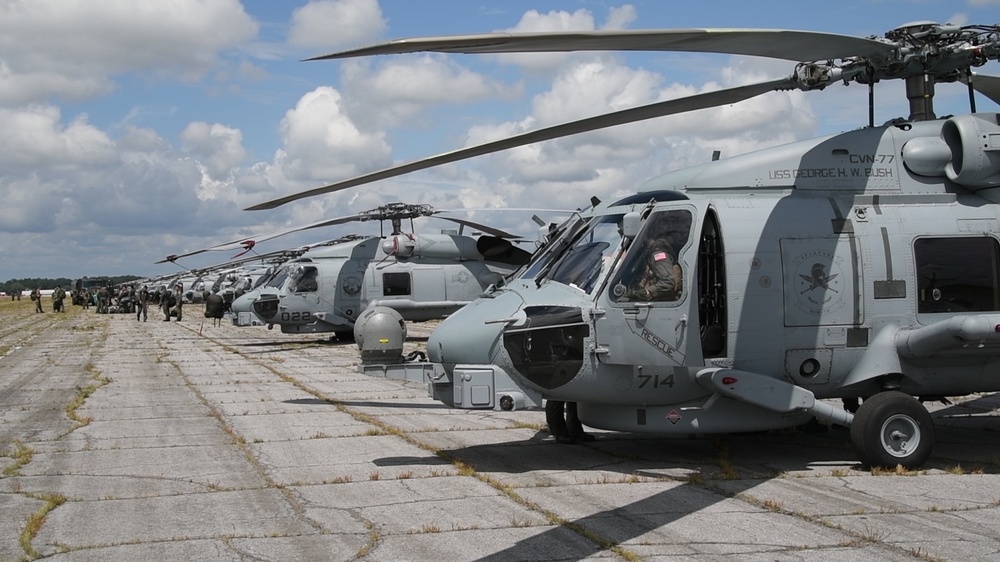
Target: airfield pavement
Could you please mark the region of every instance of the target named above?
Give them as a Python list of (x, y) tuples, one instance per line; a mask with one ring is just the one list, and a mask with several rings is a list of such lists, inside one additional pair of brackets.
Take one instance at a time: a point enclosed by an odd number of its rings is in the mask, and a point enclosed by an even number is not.
[[(1000, 400), (989, 393), (934, 407), (938, 443), (930, 462), (919, 472), (861, 470), (843, 429), (814, 434), (801, 430), (687, 439), (660, 439), (595, 431), (596, 440), (582, 445), (555, 444), (544, 429), (544, 413), (451, 410), (429, 399), (422, 385), (359, 375), (357, 346), (330, 342), (322, 336), (293, 336), (259, 327), (212, 326), (197, 305), (185, 306), (185, 321), (166, 323), (155, 309), (145, 324), (128, 315), (100, 315), (71, 306), (66, 314), (36, 314), (29, 300), (0, 303), (0, 561), (265, 560), (752, 560), (997, 560), (1000, 552)], [(423, 346), (431, 326), (411, 324), (407, 349)]]

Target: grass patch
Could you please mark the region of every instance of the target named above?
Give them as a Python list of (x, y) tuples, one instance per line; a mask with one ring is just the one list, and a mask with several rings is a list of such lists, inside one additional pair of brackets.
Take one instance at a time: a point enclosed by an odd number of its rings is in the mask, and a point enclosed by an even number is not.
[(903, 476), (917, 476), (923, 474), (923, 471), (912, 470), (904, 468), (901, 464), (894, 467), (872, 467), (869, 473), (873, 476), (886, 476), (890, 475)]
[(21, 468), (31, 462), (34, 452), (32, 449), (19, 439), (14, 439), (14, 449), (11, 453), (4, 455), (14, 459), (14, 463), (3, 470), (3, 476), (13, 476), (18, 475)]
[(28, 559), (33, 560), (38, 559), (41, 555), (32, 547), (32, 542), (43, 527), (48, 514), (66, 501), (65, 497), (59, 494), (46, 494), (37, 496), (31, 495), (34, 497), (45, 502), (43, 506), (36, 512), (32, 514), (27, 518), (20, 534), (20, 543), (21, 547)]
[(63, 409), (68, 418), (76, 422), (77, 425), (72, 430), (88, 425), (92, 420), (90, 417), (80, 417), (77, 411), (93, 393), (103, 386), (110, 383), (111, 379), (106, 378), (101, 375), (101, 371), (95, 367), (92, 363), (87, 363), (84, 367), (85, 372), (87, 372), (94, 381), (85, 387), (77, 387), (77, 391), (74, 399)]

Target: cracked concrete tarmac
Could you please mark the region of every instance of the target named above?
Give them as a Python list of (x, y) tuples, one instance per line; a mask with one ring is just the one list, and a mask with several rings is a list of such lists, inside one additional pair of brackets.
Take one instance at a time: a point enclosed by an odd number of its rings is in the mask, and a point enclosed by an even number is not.
[[(1000, 462), (998, 396), (983, 393), (933, 407), (938, 445), (921, 472), (861, 471), (844, 430), (815, 434), (793, 431), (683, 439), (662, 439), (595, 431), (596, 440), (582, 445), (556, 444), (544, 430), (544, 413), (452, 410), (428, 398), (424, 386), (359, 375), (357, 347), (330, 342), (321, 336), (287, 335), (257, 327), (213, 326), (201, 321), (199, 306), (187, 307), (184, 322), (137, 322), (130, 315), (99, 315), (72, 306), (67, 314), (36, 314), (27, 302), (0, 304), (0, 513), (0, 560), (451, 560), (994, 560), (1000, 547)], [(431, 325), (411, 325), (409, 349), (422, 346)]]

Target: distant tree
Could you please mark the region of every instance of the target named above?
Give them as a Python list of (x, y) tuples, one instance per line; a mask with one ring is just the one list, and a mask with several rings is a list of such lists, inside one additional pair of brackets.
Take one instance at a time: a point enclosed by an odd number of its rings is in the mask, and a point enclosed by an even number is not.
[[(49, 290), (53, 289), (57, 286), (67, 289), (71, 286), (72, 280), (68, 278), (23, 278), (21, 279), (11, 279), (0, 284), (0, 291), (7, 293), (19, 292), (39, 287), (43, 290)], [(111, 285), (121, 284), (141, 279), (144, 277), (132, 275), (124, 275), (120, 276), (112, 276), (104, 277)]]

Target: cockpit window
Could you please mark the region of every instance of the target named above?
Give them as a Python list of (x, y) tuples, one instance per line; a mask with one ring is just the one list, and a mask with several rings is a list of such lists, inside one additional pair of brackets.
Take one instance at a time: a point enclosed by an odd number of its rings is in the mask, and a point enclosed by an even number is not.
[(291, 287), (292, 292), (316, 292), (318, 289), (318, 268), (310, 266), (300, 266), (296, 268)]
[(576, 287), (588, 293), (592, 292), (602, 274), (607, 272), (617, 250), (621, 247), (622, 237), (620, 227), (622, 214), (599, 217), (593, 220), (553, 265), (549, 278), (554, 281)]
[(619, 270), (610, 284), (610, 299), (615, 302), (666, 302), (680, 300), (683, 292), (684, 266), (679, 260), (679, 254), (688, 241), (691, 229), (692, 215), (688, 210), (672, 210), (653, 213), (640, 233), (632, 243), (628, 254)]

